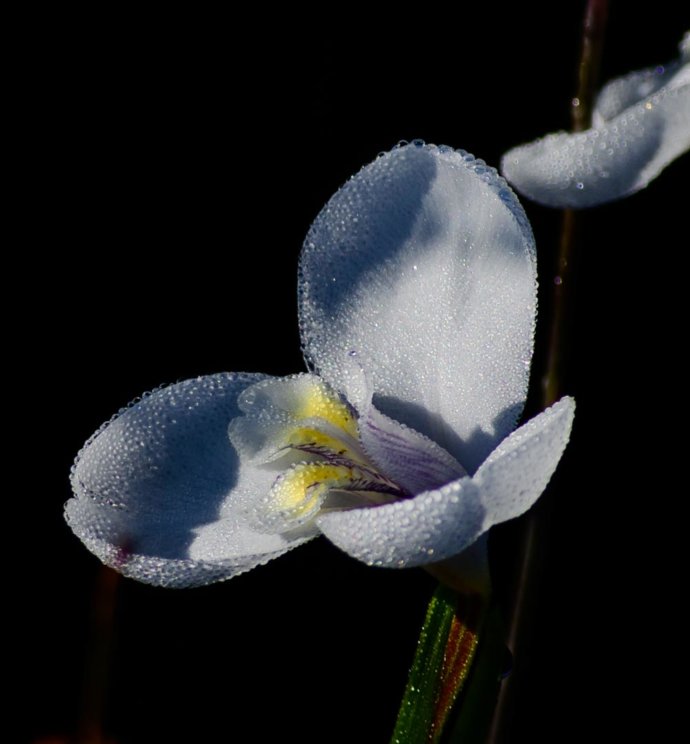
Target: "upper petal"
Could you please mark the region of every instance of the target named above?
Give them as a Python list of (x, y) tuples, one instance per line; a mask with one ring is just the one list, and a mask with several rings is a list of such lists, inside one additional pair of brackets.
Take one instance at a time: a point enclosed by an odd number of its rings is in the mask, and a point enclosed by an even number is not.
[(592, 206), (621, 198), (644, 187), (661, 172), (665, 166), (690, 148), (690, 65), (685, 58), (664, 68), (635, 72), (610, 83), (602, 90), (593, 113), (594, 128), (576, 134), (558, 133), (508, 151), (502, 159), (501, 169), (507, 179), (524, 195), (546, 206), (579, 208)]
[(480, 492), (480, 499), (486, 511), (485, 528), (518, 516), (530, 508), (542, 493), (556, 468), (569, 439), (576, 404), (571, 397), (565, 397), (529, 421), (506, 438), (479, 469), (473, 479)]
[(301, 331), (306, 360), (335, 387), (347, 393), (350, 383), (359, 384), (347, 355), (354, 352), (358, 363), (372, 378), (377, 408), (440, 443), (471, 472), (513, 427), (524, 402), (532, 350), (536, 287), (534, 246), (531, 229), (514, 195), (494, 170), (460, 151), (412, 144), (384, 154), (357, 174), (330, 200), (310, 230), (301, 256), (299, 286)]
[(101, 560), (127, 575), (149, 583), (170, 586), (192, 586), (226, 579), (273, 558), (307, 539), (307, 534), (273, 535), (255, 532), (244, 519), (252, 501), (265, 494), (276, 475), (240, 463), (227, 434), (229, 421), (238, 414), (237, 396), (247, 387), (265, 376), (220, 374), (182, 382), (147, 395), (109, 422), (91, 438), (77, 458), (71, 477), (75, 497), (66, 504), (66, 517), (73, 530)]

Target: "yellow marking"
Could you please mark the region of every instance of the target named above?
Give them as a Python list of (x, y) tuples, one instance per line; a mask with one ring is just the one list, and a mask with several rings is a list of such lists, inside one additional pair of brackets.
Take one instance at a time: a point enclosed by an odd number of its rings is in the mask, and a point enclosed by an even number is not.
[(292, 413), (297, 420), (317, 417), (325, 420), (343, 430), (353, 437), (357, 438), (357, 424), (350, 410), (340, 399), (337, 394), (324, 383), (319, 381), (317, 382), (310, 382), (309, 389), (305, 392), (299, 405)]
[(296, 518), (305, 516), (318, 509), (327, 492), (331, 489), (346, 486), (355, 479), (357, 471), (348, 467), (323, 463), (301, 463), (285, 471), (272, 488), (270, 494), (270, 507), (278, 511), (289, 512), (291, 517)]

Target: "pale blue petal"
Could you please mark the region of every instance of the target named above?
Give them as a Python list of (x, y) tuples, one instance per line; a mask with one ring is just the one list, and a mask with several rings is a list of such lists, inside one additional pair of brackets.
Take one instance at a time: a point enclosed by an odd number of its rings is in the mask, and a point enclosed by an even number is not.
[(325, 514), (317, 518), (317, 524), (325, 535), (336, 545), (350, 555), (370, 565), (398, 568), (422, 565), (439, 561), (461, 552), (475, 542), (484, 530), (485, 510), (480, 501), (479, 490), (470, 478), (463, 478), (436, 490), (423, 493), (413, 498), (375, 507)]
[(664, 68), (632, 73), (607, 85), (600, 94), (593, 114), (594, 128), (576, 134), (558, 133), (508, 151), (502, 159), (501, 171), (520, 193), (546, 206), (578, 208), (589, 207), (624, 197), (643, 188), (671, 162), (690, 148), (690, 65), (685, 58)]
[(536, 291), (534, 246), (530, 227), (515, 196), (495, 171), (468, 155), (445, 148), (409, 145), (383, 155), (356, 175), (331, 199), (311, 228), (301, 257), (299, 285), (301, 333), (307, 362), (335, 387), (348, 395), (350, 385), (360, 381), (347, 360), (351, 352), (372, 381), (375, 394), (374, 402), (382, 412), (428, 436), (451, 453), (470, 473), (513, 428), (525, 400), (532, 349)]
[(633, 72), (611, 81), (604, 86), (597, 96), (592, 116), (595, 127), (600, 127), (607, 121), (614, 118), (628, 108), (648, 98), (667, 86), (678, 87), (685, 81), (688, 73), (688, 64), (683, 65), (681, 61), (675, 61), (668, 64)]
[(178, 383), (145, 396), (105, 425), (85, 446), (72, 469), (72, 484), (75, 495), (65, 506), (68, 523), (89, 549), (110, 566), (141, 581), (168, 586), (192, 586), (227, 579), (283, 553), (307, 539), (309, 534), (269, 535), (252, 530), (245, 521), (254, 500), (264, 497), (275, 474), (240, 464), (228, 436), (229, 421), (238, 414), (237, 395), (264, 376), (219, 374)]
[(575, 401), (569, 397), (564, 397), (560, 401), (519, 428), (503, 441), (479, 469), (473, 479), (480, 491), (480, 499), (486, 511), (485, 528), (521, 515), (533, 505), (542, 493), (555, 470), (569, 439), (575, 410)]

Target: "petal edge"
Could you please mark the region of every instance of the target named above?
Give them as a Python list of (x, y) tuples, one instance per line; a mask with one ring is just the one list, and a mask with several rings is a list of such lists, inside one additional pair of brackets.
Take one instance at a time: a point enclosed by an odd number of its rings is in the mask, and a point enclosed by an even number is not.
[(520, 427), (501, 443), (474, 476), (474, 482), (479, 487), (481, 501), (486, 511), (486, 528), (519, 516), (534, 504), (546, 487), (558, 464), (569, 439), (575, 412), (575, 400), (569, 397), (565, 397)]
[(351, 556), (370, 565), (394, 568), (412, 567), (437, 562), (456, 554), (468, 547), (482, 534), (485, 511), (480, 502), (478, 490), (469, 478), (463, 478), (440, 489), (423, 493), (411, 499), (399, 501), (382, 506), (327, 514), (317, 518), (317, 524), (328, 539)]

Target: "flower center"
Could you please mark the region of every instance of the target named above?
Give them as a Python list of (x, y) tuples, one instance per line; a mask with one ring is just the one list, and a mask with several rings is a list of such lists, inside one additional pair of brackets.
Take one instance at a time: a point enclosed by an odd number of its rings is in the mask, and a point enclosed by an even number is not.
[(271, 532), (292, 529), (310, 521), (323, 509), (357, 507), (382, 503), (409, 496), (403, 488), (379, 472), (367, 456), (360, 443), (356, 411), (319, 377), (305, 374), (281, 379), (266, 380), (250, 387), (239, 397), (238, 404), (244, 414), (231, 422), (229, 430), (230, 439), (241, 456), (262, 467), (280, 471), (268, 493), (253, 506), (251, 515), (257, 526)]

